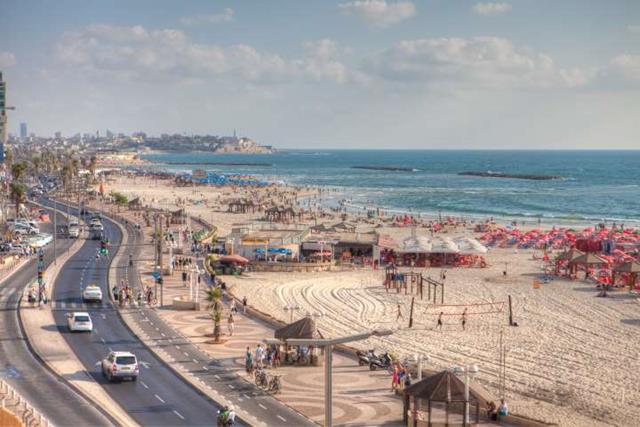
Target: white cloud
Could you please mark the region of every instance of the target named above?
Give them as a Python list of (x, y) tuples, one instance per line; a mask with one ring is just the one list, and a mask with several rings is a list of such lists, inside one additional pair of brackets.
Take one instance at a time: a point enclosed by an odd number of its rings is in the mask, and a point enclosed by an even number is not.
[(629, 33), (636, 34), (640, 34), (640, 24), (632, 24), (634, 25), (629, 25), (627, 26), (627, 30)]
[(495, 15), (504, 13), (509, 11), (513, 8), (510, 4), (502, 2), (486, 2), (484, 3), (477, 3), (471, 8), (475, 13), (483, 15)]
[(384, 0), (356, 0), (337, 5), (340, 11), (348, 15), (354, 15), (365, 21), (369, 26), (384, 28), (398, 23), (415, 15), (416, 11), (415, 5), (409, 1), (388, 2)]
[(80, 31), (65, 33), (56, 46), (57, 57), (60, 63), (70, 69), (132, 81), (143, 81), (169, 79), (201, 79), (226, 78), (258, 83), (288, 82), (294, 79), (306, 79), (339, 83), (365, 80), (360, 74), (349, 69), (339, 58), (342, 53), (335, 42), (328, 39), (305, 44), (306, 53), (302, 58), (288, 59), (274, 53), (260, 51), (249, 45), (224, 46), (194, 43), (183, 31), (170, 29), (148, 30), (141, 26), (125, 27), (106, 25), (92, 25)]
[(222, 13), (216, 14), (199, 14), (194, 16), (188, 17), (184, 17), (180, 19), (180, 23), (184, 25), (209, 24), (216, 24), (230, 22), (234, 19), (234, 10), (230, 8), (226, 8)]
[(403, 41), (366, 60), (366, 69), (372, 74), (383, 80), (405, 83), (422, 83), (430, 85), (473, 88), (477, 89), (510, 88), (566, 86), (576, 86), (584, 83), (576, 70), (569, 72), (562, 72), (556, 68), (553, 61), (549, 56), (526, 49), (516, 48), (510, 40), (494, 37), (477, 37), (469, 39), (455, 38), (434, 38)]
[(606, 71), (607, 75), (622, 81), (640, 83), (640, 55), (624, 54), (620, 54), (611, 60)]
[(12, 52), (4, 51), (0, 51), (0, 67), (9, 67), (15, 65), (17, 62), (15, 56)]

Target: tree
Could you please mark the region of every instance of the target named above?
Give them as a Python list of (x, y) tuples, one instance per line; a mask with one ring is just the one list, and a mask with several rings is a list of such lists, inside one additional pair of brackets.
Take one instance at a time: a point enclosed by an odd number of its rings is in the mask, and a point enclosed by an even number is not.
[(24, 162), (18, 162), (11, 165), (11, 174), (13, 178), (14, 181), (21, 181), (27, 169), (27, 164)]
[(92, 155), (89, 162), (88, 168), (91, 174), (92, 178), (95, 178), (95, 174), (97, 163), (97, 159), (95, 155)]
[(210, 315), (214, 323), (214, 328), (213, 333), (215, 342), (219, 342), (221, 333), (221, 323), (223, 311), (222, 310), (222, 306), (220, 301), (222, 297), (222, 290), (218, 287), (213, 286), (208, 289), (206, 296), (206, 300), (209, 302), (208, 307), (210, 310)]
[(111, 192), (111, 195), (116, 205), (123, 206), (127, 205), (128, 201), (128, 200), (127, 196), (121, 193), (117, 192)]
[(27, 189), (25, 185), (19, 182), (15, 181), (10, 184), (10, 197), (15, 204), (16, 213), (15, 217), (18, 218), (20, 210), (20, 205), (25, 201)]

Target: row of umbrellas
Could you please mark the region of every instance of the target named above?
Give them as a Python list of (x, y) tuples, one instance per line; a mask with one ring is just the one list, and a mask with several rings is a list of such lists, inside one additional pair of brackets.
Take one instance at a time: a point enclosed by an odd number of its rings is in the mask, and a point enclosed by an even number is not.
[(487, 248), (476, 239), (469, 237), (463, 237), (454, 239), (447, 236), (439, 236), (432, 238), (425, 236), (413, 236), (405, 239), (395, 250), (400, 253), (432, 253), (455, 254), (482, 254), (487, 252)]

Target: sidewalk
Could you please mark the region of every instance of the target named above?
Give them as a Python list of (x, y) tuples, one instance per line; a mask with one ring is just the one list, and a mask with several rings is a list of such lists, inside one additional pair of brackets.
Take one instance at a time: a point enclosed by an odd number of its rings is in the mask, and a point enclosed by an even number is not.
[[(264, 338), (273, 337), (273, 328), (241, 314), (235, 316), (235, 331), (232, 337), (227, 336), (227, 319), (229, 312), (226, 306), (221, 329), (225, 332), (223, 344), (213, 344), (210, 336), (205, 336), (212, 333), (213, 325), (205, 306), (206, 279), (201, 282), (199, 299), (203, 308), (199, 311), (182, 311), (173, 309), (171, 303), (174, 297), (184, 297), (189, 295), (189, 286), (182, 286), (181, 270), (175, 270), (173, 276), (164, 276), (164, 307), (155, 311), (164, 321), (211, 357), (217, 360), (225, 370), (235, 373), (253, 383), (244, 370), (244, 353), (247, 346), (253, 351)], [(372, 372), (366, 367), (359, 367), (355, 361), (340, 354), (334, 354), (333, 370), (334, 420), (335, 425), (358, 425), (369, 424), (402, 425), (402, 400), (391, 393), (391, 377), (385, 372), (378, 371)], [(322, 367), (287, 367), (277, 368), (277, 373), (282, 375), (282, 392), (274, 397), (316, 422), (324, 423), (324, 371)], [(154, 267), (152, 246), (142, 246), (142, 251), (137, 258), (149, 261), (138, 261), (137, 265), (143, 285), (153, 287), (153, 279), (150, 274)], [(131, 221), (140, 222), (128, 212), (121, 213)], [(149, 236), (152, 229), (143, 227), (144, 236)]]

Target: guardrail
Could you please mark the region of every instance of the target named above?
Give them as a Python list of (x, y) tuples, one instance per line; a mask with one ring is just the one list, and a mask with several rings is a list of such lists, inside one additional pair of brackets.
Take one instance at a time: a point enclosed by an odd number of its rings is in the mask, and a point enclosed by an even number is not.
[(48, 427), (53, 426), (47, 418), (32, 406), (9, 384), (4, 379), (0, 379), (0, 408), (1, 408), (15, 415), (25, 426), (32, 427)]

